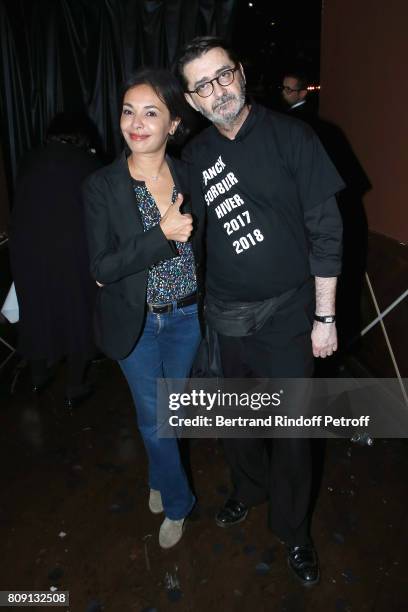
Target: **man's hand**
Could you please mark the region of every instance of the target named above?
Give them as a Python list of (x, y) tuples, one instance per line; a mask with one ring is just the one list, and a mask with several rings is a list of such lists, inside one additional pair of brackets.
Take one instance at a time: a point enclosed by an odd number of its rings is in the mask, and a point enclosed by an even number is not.
[(324, 358), (333, 354), (337, 349), (337, 332), (335, 323), (323, 323), (315, 321), (313, 327), (311, 336), (313, 353), (314, 357), (319, 357)]
[(193, 230), (193, 220), (191, 214), (180, 214), (180, 207), (183, 201), (183, 196), (179, 194), (175, 203), (170, 205), (160, 222), (161, 229), (168, 240), (183, 242), (187, 242)]

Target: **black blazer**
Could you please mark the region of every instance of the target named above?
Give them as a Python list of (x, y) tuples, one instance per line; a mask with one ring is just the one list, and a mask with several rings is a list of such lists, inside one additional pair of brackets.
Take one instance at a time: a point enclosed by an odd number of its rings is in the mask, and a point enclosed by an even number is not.
[[(148, 270), (151, 265), (176, 256), (177, 252), (174, 244), (166, 239), (159, 225), (144, 233), (140, 212), (136, 202), (125, 151), (117, 160), (88, 177), (84, 183), (83, 190), (90, 260), (90, 269), (92, 277), (104, 286), (98, 289), (94, 320), (96, 343), (105, 354), (114, 359), (122, 359), (132, 351), (143, 328), (146, 312), (146, 297)], [(192, 239), (192, 244), (196, 262), (199, 299), (199, 311), (202, 303), (202, 285), (201, 260), (203, 228), (203, 213), (190, 208), (188, 201), (181, 211), (193, 213), (195, 228)], [(167, 160), (177, 191), (183, 194), (191, 194), (188, 164), (167, 156)]]

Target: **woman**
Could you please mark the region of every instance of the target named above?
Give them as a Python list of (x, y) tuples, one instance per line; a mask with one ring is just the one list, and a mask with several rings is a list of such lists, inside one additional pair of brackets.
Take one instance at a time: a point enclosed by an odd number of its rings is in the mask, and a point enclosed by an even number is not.
[(150, 492), (149, 507), (154, 514), (164, 510), (166, 517), (160, 528), (159, 541), (161, 547), (170, 548), (180, 540), (185, 518), (191, 510), (195, 501), (181, 463), (177, 439), (158, 437), (156, 418), (156, 378), (187, 378), (200, 340), (200, 330), (197, 313), (197, 284), (193, 250), (199, 243), (198, 237), (189, 242), (193, 228), (192, 215), (180, 213), (182, 194), (189, 191), (185, 164), (165, 155), (167, 140), (182, 130), (181, 119), (185, 111), (185, 102), (177, 81), (165, 70), (140, 69), (125, 86), (120, 128), (128, 149), (120, 158), (88, 179), (84, 190), (92, 274), (100, 287), (96, 307), (96, 335), (99, 346), (108, 356), (117, 359), (129, 385), (136, 408), (139, 428), (148, 455)]
[(95, 284), (89, 273), (89, 261), (81, 189), (83, 180), (101, 166), (101, 162), (91, 152), (93, 126), (87, 116), (65, 113), (55, 116), (47, 131), (46, 144), (29, 152), (20, 164), (13, 208), (10, 247), (12, 269), (20, 310), (18, 351), (30, 361), (33, 391), (41, 392), (50, 381), (60, 360), (66, 357), (67, 365), (66, 371), (65, 406), (71, 409), (90, 394), (91, 388), (85, 379), (87, 365), (95, 353), (92, 328), (92, 316), (95, 298)]

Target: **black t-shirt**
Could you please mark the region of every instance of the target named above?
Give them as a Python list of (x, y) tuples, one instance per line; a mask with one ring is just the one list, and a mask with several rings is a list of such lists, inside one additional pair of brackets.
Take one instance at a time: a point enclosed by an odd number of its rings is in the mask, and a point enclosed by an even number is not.
[[(212, 125), (186, 146), (184, 157), (193, 164), (195, 192), (192, 198), (204, 200), (207, 213), (207, 290), (220, 299), (248, 301), (262, 300), (279, 295), (290, 289), (301, 286), (311, 275), (332, 276), (340, 272), (341, 238), (341, 220), (332, 197), (344, 184), (312, 129), (303, 123), (254, 104), (247, 118), (233, 141), (225, 137)], [(315, 250), (323, 263), (317, 264), (315, 272), (311, 270), (310, 256), (313, 240), (320, 241)], [(330, 244), (330, 270), (324, 268), (324, 244)], [(325, 227), (323, 238), (319, 236), (319, 226)], [(313, 232), (307, 225), (314, 216)], [(324, 205), (332, 199), (326, 214)], [(325, 224), (325, 214), (331, 219)]]

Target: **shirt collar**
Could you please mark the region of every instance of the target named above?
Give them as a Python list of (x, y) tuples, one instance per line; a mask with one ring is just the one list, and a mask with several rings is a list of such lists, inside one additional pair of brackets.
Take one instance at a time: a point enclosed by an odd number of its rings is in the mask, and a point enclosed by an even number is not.
[(293, 109), (302, 105), (306, 103), (306, 100), (302, 100), (291, 106), (291, 109)]

